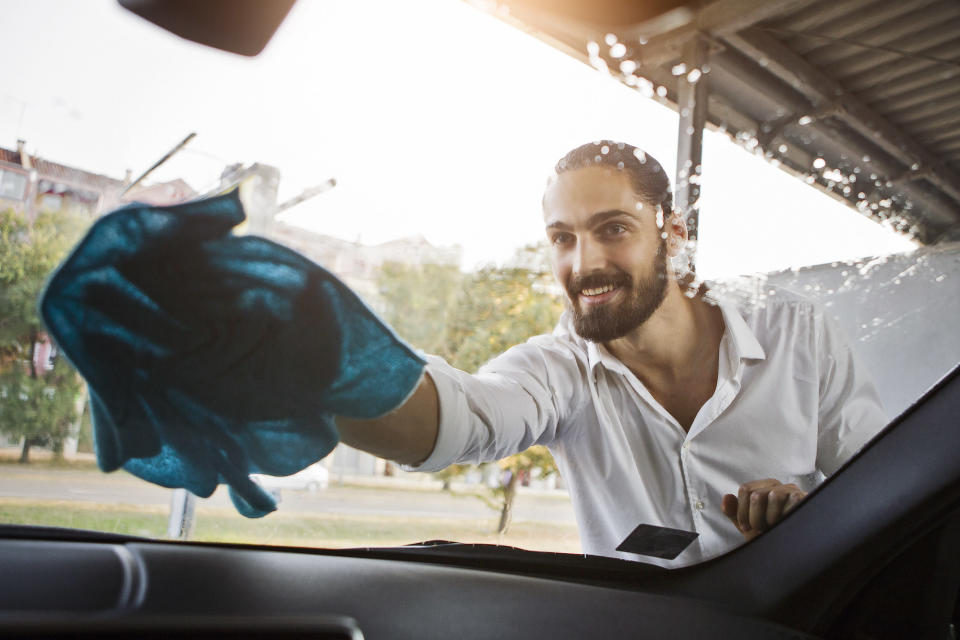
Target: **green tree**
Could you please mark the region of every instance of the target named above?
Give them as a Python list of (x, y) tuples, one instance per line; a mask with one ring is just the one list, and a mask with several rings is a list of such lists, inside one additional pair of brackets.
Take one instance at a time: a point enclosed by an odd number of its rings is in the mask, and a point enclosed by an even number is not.
[(500, 518), (498, 524), (497, 533), (502, 534), (506, 532), (512, 519), (514, 498), (523, 475), (539, 471), (539, 477), (544, 478), (557, 472), (556, 465), (547, 447), (536, 445), (522, 452), (501, 460), (497, 463), (503, 472), (500, 486), (493, 490), (494, 495), (499, 499)]
[[(385, 265), (380, 278), (380, 293), (386, 304), (385, 317), (401, 336), (426, 352), (442, 356), (455, 367), (473, 373), (493, 357), (533, 336), (552, 331), (563, 308), (557, 295), (543, 245), (531, 245), (518, 250), (505, 267), (489, 266), (470, 274), (455, 273), (450, 267)], [(503, 480), (500, 486), (478, 497), (501, 513), (497, 532), (504, 534), (511, 520), (515, 495), (521, 478), (537, 470), (542, 478), (557, 471), (552, 458), (545, 447), (534, 447), (498, 462)], [(473, 465), (454, 465), (434, 476), (444, 481), (444, 489), (449, 490), (452, 480), (471, 469)]]
[(414, 346), (428, 353), (443, 355), (444, 331), (449, 313), (463, 276), (456, 266), (432, 264), (414, 265), (389, 262), (383, 265), (378, 276), (378, 292), (384, 307), (384, 318), (400, 336)]
[(78, 402), (84, 387), (79, 376), (69, 365), (59, 362), (53, 371), (35, 377), (32, 371), (23, 363), (17, 362), (18, 366), (10, 366), (0, 374), (0, 431), (23, 439), (20, 462), (25, 463), (29, 461), (29, 451), (32, 446), (50, 446), (58, 458), (63, 455), (63, 443), (75, 428), (81, 409)]
[[(533, 336), (552, 331), (563, 308), (561, 300), (554, 292), (554, 284), (543, 245), (531, 245), (517, 251), (506, 267), (484, 267), (466, 278), (449, 317), (446, 329), (446, 356), (451, 365), (473, 373), (492, 358)], [(500, 513), (497, 531), (501, 534), (506, 532), (512, 519), (514, 500), (521, 478), (538, 470), (542, 478), (556, 472), (555, 462), (546, 447), (532, 447), (526, 451), (507, 457), (497, 463), (502, 471), (500, 486), (492, 490), (494, 505)]]
[(14, 210), (0, 211), (0, 431), (9, 436), (24, 439), (20, 462), (28, 462), (30, 446), (47, 445), (62, 453), (63, 440), (77, 419), (80, 408), (77, 399), (81, 391), (81, 384), (76, 373), (63, 358), (58, 358), (53, 371), (37, 366), (35, 350), (42, 337), (42, 330), (37, 307), (37, 301), (48, 275), (62, 259), (88, 223), (85, 218), (60, 212), (41, 212), (32, 220), (22, 213)]

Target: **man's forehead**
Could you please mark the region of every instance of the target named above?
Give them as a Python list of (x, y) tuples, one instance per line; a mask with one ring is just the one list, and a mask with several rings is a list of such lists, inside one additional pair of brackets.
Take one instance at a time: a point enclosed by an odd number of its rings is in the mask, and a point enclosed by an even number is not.
[(619, 207), (634, 207), (638, 200), (632, 188), (629, 176), (626, 172), (602, 164), (564, 171), (551, 177), (546, 188), (543, 199), (544, 220), (549, 224), (554, 218), (588, 214)]

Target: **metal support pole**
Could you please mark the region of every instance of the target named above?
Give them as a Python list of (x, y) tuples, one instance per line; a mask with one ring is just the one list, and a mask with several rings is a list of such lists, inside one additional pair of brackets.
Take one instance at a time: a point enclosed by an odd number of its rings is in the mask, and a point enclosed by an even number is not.
[(193, 525), (196, 499), (194, 495), (185, 489), (179, 488), (173, 490), (168, 525), (167, 536), (172, 539), (187, 540), (191, 537)]
[(179, 143), (132, 182), (124, 188), (120, 195), (122, 197), (132, 189), (138, 185), (149, 175), (156, 169), (167, 161), (184, 147), (198, 134), (191, 132)]
[(679, 122), (676, 178), (676, 208), (685, 217), (689, 234), (689, 249), (691, 268), (693, 268), (698, 235), (699, 205), (703, 131), (707, 116), (707, 102), (708, 98), (707, 79), (704, 69), (709, 53), (709, 45), (705, 38), (697, 37), (685, 43), (683, 53), (683, 61), (686, 66), (685, 74), (678, 78), (678, 98)]

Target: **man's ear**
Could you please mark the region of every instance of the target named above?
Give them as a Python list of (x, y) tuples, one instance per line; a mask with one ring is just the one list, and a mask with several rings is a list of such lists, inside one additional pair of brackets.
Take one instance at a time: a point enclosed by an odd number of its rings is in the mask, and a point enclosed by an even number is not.
[(668, 256), (672, 257), (678, 255), (685, 248), (688, 238), (688, 230), (685, 218), (682, 214), (675, 210), (670, 213), (665, 227), (668, 235), (667, 242)]

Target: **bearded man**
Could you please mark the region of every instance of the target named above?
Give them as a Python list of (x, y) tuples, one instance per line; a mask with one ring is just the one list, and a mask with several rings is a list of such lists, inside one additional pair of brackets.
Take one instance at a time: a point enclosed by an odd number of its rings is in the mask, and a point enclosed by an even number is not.
[(814, 303), (780, 290), (760, 301), (725, 301), (705, 287), (693, 288), (667, 264), (682, 259), (688, 235), (684, 219), (673, 210), (668, 177), (654, 158), (627, 144), (603, 140), (578, 147), (561, 159), (543, 197), (543, 212), (555, 276), (566, 292), (568, 307), (553, 334), (534, 337), (491, 361), (474, 376), (453, 368), (438, 358), (430, 358), (419, 387), (401, 407), (376, 421), (337, 419), (342, 442), (423, 471), (436, 471), (454, 463), (497, 460), (539, 443), (550, 448), (571, 495), (584, 552), (679, 567), (720, 555), (775, 524), (887, 423), (875, 390), (834, 325)]

